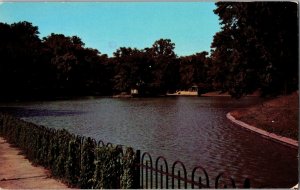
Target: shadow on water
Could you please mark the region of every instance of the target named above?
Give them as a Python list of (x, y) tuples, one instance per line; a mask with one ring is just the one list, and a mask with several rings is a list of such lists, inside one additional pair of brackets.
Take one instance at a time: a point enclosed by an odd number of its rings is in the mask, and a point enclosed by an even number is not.
[(86, 113), (82, 111), (66, 110), (55, 110), (43, 109), (39, 109), (16, 107), (0, 107), (0, 113), (4, 113), (16, 116), (17, 117), (32, 117), (39, 116), (37, 117), (55, 116), (71, 116), (78, 115)]

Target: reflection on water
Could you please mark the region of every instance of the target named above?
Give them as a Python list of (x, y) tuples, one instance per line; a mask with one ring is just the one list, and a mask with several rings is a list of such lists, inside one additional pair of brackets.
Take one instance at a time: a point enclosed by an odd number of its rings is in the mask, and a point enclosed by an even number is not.
[(65, 128), (74, 133), (92, 137), (98, 140), (130, 146), (148, 152), (155, 157), (161, 155), (167, 158), (169, 164), (176, 160), (180, 160), (184, 162), (189, 170), (196, 165), (201, 165), (206, 169), (210, 177), (215, 177), (219, 172), (224, 171), (228, 172), (235, 177), (239, 186), (241, 178), (251, 177), (251, 187), (278, 187), (285, 188), (290, 187), (297, 183), (297, 150), (279, 144), (260, 137), (233, 124), (225, 118), (226, 113), (234, 109), (242, 109), (250, 105), (257, 103), (262, 100), (255, 98), (245, 98), (241, 100), (234, 100), (228, 97), (211, 98), (207, 97), (171, 97), (173, 98), (121, 99), (99, 98), (93, 99), (64, 101), (20, 103), (2, 105), (0, 111), (7, 111), (25, 119), (39, 124), (55, 128)]

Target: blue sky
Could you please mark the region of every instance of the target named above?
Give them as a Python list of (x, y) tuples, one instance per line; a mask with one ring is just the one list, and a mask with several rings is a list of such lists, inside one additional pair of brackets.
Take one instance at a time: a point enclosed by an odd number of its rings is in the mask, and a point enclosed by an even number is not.
[(64, 2), (6, 2), (0, 4), (0, 21), (9, 24), (21, 21), (27, 21), (39, 27), (40, 37), (44, 37), (54, 33), (63, 34), (67, 36), (77, 35), (85, 43), (85, 47), (97, 48), (101, 53), (107, 54), (110, 56), (120, 47), (129, 47), (141, 49), (152, 46), (155, 41), (161, 38), (167, 38), (172, 40), (175, 44), (175, 51), (178, 56), (189, 55), (203, 51), (210, 51), (210, 47), (214, 34), (220, 30), (218, 18), (212, 11), (216, 8), (213, 2)]

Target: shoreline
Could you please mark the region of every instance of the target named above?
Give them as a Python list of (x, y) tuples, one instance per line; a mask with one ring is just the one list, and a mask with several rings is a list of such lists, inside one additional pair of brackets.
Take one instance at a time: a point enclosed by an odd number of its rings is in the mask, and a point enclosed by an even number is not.
[(278, 142), (282, 144), (287, 145), (294, 148), (298, 148), (298, 141), (294, 140), (290, 138), (285, 137), (272, 133), (266, 131), (250, 125), (242, 121), (235, 119), (236, 118), (232, 116), (230, 112), (226, 114), (226, 117), (232, 122), (238, 125), (243, 128), (252, 132), (254, 132), (260, 135), (265, 138), (269, 139), (273, 141)]
[[(227, 92), (213, 91), (201, 94), (199, 94), (195, 91), (179, 91), (175, 93), (166, 93), (165, 95), (155, 96), (136, 96), (129, 94), (117, 94), (110, 97), (115, 98), (128, 98), (141, 97), (145, 98), (150, 97), (175, 97), (179, 96), (194, 97), (231, 97), (231, 95)], [(258, 92), (254, 92), (254, 93), (246, 95), (244, 96), (247, 97), (260, 97), (260, 95)]]

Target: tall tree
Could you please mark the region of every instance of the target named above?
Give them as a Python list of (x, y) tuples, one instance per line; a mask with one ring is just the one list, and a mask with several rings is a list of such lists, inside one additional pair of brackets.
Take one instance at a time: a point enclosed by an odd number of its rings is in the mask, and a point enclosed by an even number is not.
[(210, 83), (208, 75), (209, 70), (208, 70), (210, 65), (209, 64), (208, 52), (200, 52), (202, 53), (197, 53), (193, 55), (182, 57), (180, 57), (180, 64), (179, 68), (180, 76), (180, 89), (184, 89), (186, 90), (190, 88), (194, 85), (200, 86), (201, 90), (206, 91), (208, 90), (210, 85), (208, 84)]
[(82, 49), (81, 45), (75, 44), (73, 42), (73, 38), (71, 37), (67, 37), (62, 34), (56, 34), (52, 33), (51, 35), (43, 39), (43, 42), (48, 49), (51, 54), (51, 56), (49, 60), (51, 64), (56, 76), (55, 79), (56, 79), (54, 88), (56, 92), (63, 93), (67, 93), (71, 91), (73, 84), (72, 72), (74, 71), (74, 67), (79, 63), (77, 57), (75, 53), (76, 49)]
[(91, 95), (95, 94), (104, 95), (111, 95), (112, 89), (111, 79), (113, 75), (113, 65), (109, 61), (107, 55), (102, 55), (98, 50), (90, 48), (85, 48), (84, 44), (80, 38), (76, 36), (67, 37), (62, 34), (52, 34), (42, 40), (38, 37), (38, 27), (34, 26), (28, 22), (21, 22), (8, 25), (10, 24), (0, 23), (0, 55), (1, 59), (0, 64), (0, 79), (1, 89), (0, 99), (21, 99), (29, 98), (33, 99), (40, 98), (62, 96), (69, 95), (73, 96), (82, 95)]
[(138, 89), (140, 94), (145, 94), (149, 85), (152, 80), (151, 67), (152, 64), (150, 60), (145, 51), (136, 49), (121, 47), (114, 54), (114, 59), (116, 66), (116, 73), (114, 78), (115, 84), (115, 88), (116, 92), (129, 92), (133, 88)]
[(156, 41), (155, 41), (151, 48), (147, 49), (146, 52), (152, 55), (154, 63), (153, 68), (152, 67), (154, 74), (154, 80), (152, 84), (153, 88), (155, 88), (159, 94), (164, 94), (168, 91), (173, 91), (177, 90), (179, 81), (179, 66), (178, 62), (176, 58), (177, 57), (174, 51), (175, 47), (175, 46), (174, 42), (173, 44), (170, 39), (160, 39)]
[(42, 76), (38, 69), (42, 66), (39, 63), (41, 45), (41, 41), (38, 36), (38, 27), (34, 26), (31, 23), (23, 21), (25, 22), (20, 22), (9, 25), (8, 24), (0, 23), (0, 34), (1, 38), (0, 51), (1, 58), (0, 65), (0, 82), (3, 89), (1, 95), (2, 96), (6, 96), (11, 98), (19, 96), (29, 96), (34, 95), (33, 90), (37, 87), (39, 82), (38, 78)]
[(113, 53), (115, 57), (114, 60), (116, 65), (115, 66), (115, 75), (113, 81), (114, 79), (114, 87), (115, 91), (119, 93), (121, 92), (125, 92), (129, 93), (131, 88), (133, 87), (133, 85), (136, 81), (131, 80), (132, 76), (132, 70), (134, 66), (135, 67), (133, 62), (134, 60), (132, 58), (136, 51), (139, 51), (136, 49), (128, 48), (124, 47), (120, 47), (122, 48), (117, 49), (117, 51)]
[(174, 52), (175, 44), (168, 39), (162, 39), (155, 41), (151, 48), (147, 48), (140, 50), (129, 48), (122, 47), (117, 50), (114, 54), (114, 58), (112, 59), (115, 63), (115, 66), (114, 87), (116, 93), (125, 92), (129, 93), (131, 88), (136, 88), (139, 90), (139, 94), (143, 96), (155, 95), (164, 94), (168, 91), (174, 91), (177, 89), (179, 80), (179, 65)]
[(214, 12), (220, 17), (220, 23), (223, 29), (215, 35), (212, 45), (212, 57), (215, 67), (215, 84), (221, 83), (222, 88), (227, 90), (234, 96), (238, 97), (252, 92), (257, 89), (260, 89), (263, 95), (274, 95), (289, 92), (297, 89), (298, 73), (298, 37), (297, 4), (290, 2), (228, 2), (217, 2), (217, 8)]
[(84, 45), (85, 45), (79, 37), (75, 36), (68, 37), (61, 34), (52, 34), (43, 40), (45, 47), (49, 49), (50, 55), (49, 59), (53, 70), (55, 74), (54, 91), (57, 91), (58, 94), (73, 95), (88, 95), (95, 94), (106, 95), (111, 94), (111, 88), (112, 88), (110, 79), (112, 76), (112, 72), (109, 68), (107, 55), (102, 55), (98, 50), (90, 48), (85, 48)]

